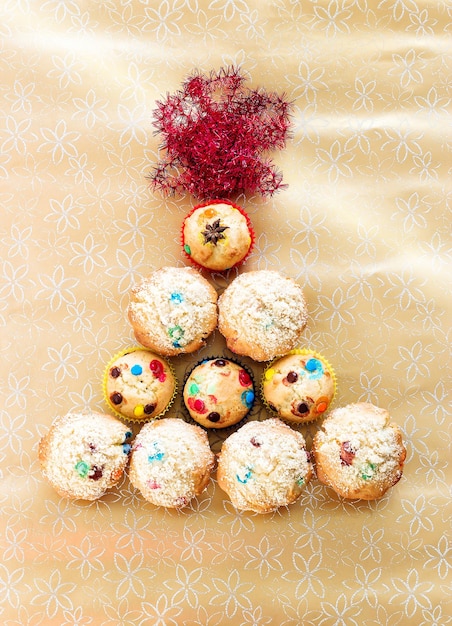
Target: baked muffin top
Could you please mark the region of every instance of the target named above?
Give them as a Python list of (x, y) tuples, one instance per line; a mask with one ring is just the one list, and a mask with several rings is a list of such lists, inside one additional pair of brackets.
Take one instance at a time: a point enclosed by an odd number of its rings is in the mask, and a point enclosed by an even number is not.
[(175, 394), (177, 386), (177, 382), (171, 365), (164, 359), (150, 350), (135, 348), (130, 348), (113, 357), (106, 367), (104, 375), (104, 396), (107, 403), (112, 410), (120, 416), (130, 420), (142, 421), (160, 416), (168, 409)]
[(273, 511), (282, 506), (286, 506), (296, 501), (311, 478), (312, 474), (312, 467), (302, 434), (294, 430), (277, 418), (272, 418), (261, 421), (249, 421), (224, 441), (218, 460), (217, 480), (219, 485), (229, 496), (236, 509), (265, 513)]
[(203, 492), (208, 485), (215, 462), (215, 457), (210, 448), (206, 432), (200, 426), (188, 424), (180, 418), (163, 418), (145, 424), (137, 435), (133, 445), (129, 471), (129, 477), (133, 485), (140, 491), (144, 498), (155, 505), (171, 508), (182, 508), (188, 505), (191, 499)]
[(280, 417), (288, 421), (296, 423), (305, 423), (316, 419), (325, 413), (330, 406), (335, 395), (336, 383), (335, 375), (331, 366), (325, 358), (316, 352), (305, 349), (306, 350), (295, 350), (281, 358), (274, 360), (263, 373), (261, 388), (262, 396), (265, 404)]
[(236, 362), (223, 358), (205, 360), (193, 368), (185, 382), (183, 394), (185, 404), (192, 418), (201, 425), (208, 428), (225, 428), (237, 423), (247, 415), (253, 405), (255, 396), (253, 380), (249, 372)]
[(219, 308), (218, 327), (225, 338), (229, 349), (235, 353), (248, 356), (257, 361), (266, 361), (287, 353), (298, 345), (307, 322), (307, 307), (302, 288), (292, 279), (272, 270), (257, 270), (243, 273), (233, 280), (220, 297), (218, 304)]
[(92, 411), (72, 412), (55, 419), (46, 435), (39, 441), (38, 454), (42, 472), (44, 476), (60, 496), (74, 499), (95, 500), (99, 498), (120, 479), (127, 464), (131, 447), (130, 442), (133, 433), (116, 417)]
[(164, 356), (173, 356), (179, 354), (192, 352), (202, 347), (217, 325), (217, 292), (196, 269), (188, 267), (164, 267), (155, 271), (149, 276), (144, 278), (131, 290), (128, 311), (128, 317), (137, 340), (140, 344)]
[(377, 407), (370, 403), (353, 403), (333, 410), (323, 422), (321, 428), (314, 437), (312, 450), (316, 464), (317, 475), (320, 481), (330, 486), (341, 496), (348, 499), (361, 499), (372, 500), (380, 497), (401, 478), (406, 454), (400, 427), (392, 422), (388, 410)]
[(218, 200), (198, 205), (185, 217), (182, 227), (182, 243), (185, 254), (194, 263), (209, 270), (222, 271), (229, 269), (243, 261), (248, 255), (251, 249), (253, 241), (253, 233), (250, 221), (248, 217), (241, 207), (225, 200)]

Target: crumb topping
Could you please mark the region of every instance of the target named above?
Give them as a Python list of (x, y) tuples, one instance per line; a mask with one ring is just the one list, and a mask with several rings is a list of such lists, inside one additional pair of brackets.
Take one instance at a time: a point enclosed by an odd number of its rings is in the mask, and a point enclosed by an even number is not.
[(130, 303), (129, 308), (137, 324), (142, 325), (154, 335), (158, 336), (159, 341), (167, 348), (183, 348), (207, 332), (208, 335), (213, 329), (211, 320), (216, 320), (216, 300), (208, 282), (190, 268), (164, 268), (145, 279), (133, 289), (133, 299)]
[(299, 496), (305, 484), (309, 481), (311, 474), (311, 464), (308, 457), (303, 436), (276, 419), (268, 419), (262, 422), (249, 422), (233, 434), (225, 441), (220, 456), (219, 465), (223, 464), (224, 476), (228, 493), (236, 506), (241, 509), (262, 510), (270, 511), (291, 503)]
[(231, 283), (220, 298), (219, 303), (219, 320), (220, 328), (224, 324), (236, 331), (238, 336), (245, 335), (248, 340), (266, 348), (271, 353), (277, 354), (281, 351), (295, 346), (307, 322), (307, 308), (303, 293), (299, 285), (291, 279), (282, 276), (279, 272), (268, 270), (243, 273)]
[(358, 403), (335, 409), (324, 422), (321, 430), (315, 436), (314, 445), (318, 455), (318, 462), (324, 467), (326, 475), (334, 476), (334, 482), (345, 492), (357, 492), (370, 484), (382, 489), (392, 484), (401, 474), (401, 469), (405, 456), (405, 449), (401, 441), (400, 430), (395, 424), (390, 423), (390, 417), (387, 411), (367, 403)]
[(127, 462), (131, 446), (129, 442), (132, 434), (125, 425), (112, 417), (94, 413), (86, 414), (77, 414), (71, 413), (54, 422), (46, 441), (46, 456), (43, 469), (44, 474), (55, 487), (64, 492), (70, 492), (73, 497), (92, 500), (98, 498), (119, 479)]
[(182, 507), (188, 504), (191, 499), (202, 492), (207, 485), (214, 463), (214, 456), (210, 449), (206, 433), (198, 427), (188, 424), (177, 418), (165, 418), (159, 421), (146, 424), (137, 436), (133, 448), (130, 472), (131, 481), (141, 492), (145, 498), (159, 506)]

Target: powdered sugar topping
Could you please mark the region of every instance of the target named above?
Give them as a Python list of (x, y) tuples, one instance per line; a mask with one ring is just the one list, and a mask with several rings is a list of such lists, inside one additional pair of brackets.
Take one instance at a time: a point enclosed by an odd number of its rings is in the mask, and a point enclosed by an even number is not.
[(224, 465), (224, 476), (231, 499), (238, 508), (256, 510), (274, 510), (295, 500), (301, 492), (304, 485), (310, 480), (311, 466), (306, 450), (303, 436), (276, 419), (268, 419), (262, 422), (248, 422), (226, 440), (221, 453), (219, 463)]

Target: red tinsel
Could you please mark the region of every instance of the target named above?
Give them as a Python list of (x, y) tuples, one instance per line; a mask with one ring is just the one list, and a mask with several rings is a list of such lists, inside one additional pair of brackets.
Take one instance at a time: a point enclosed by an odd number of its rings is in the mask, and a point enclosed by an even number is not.
[(283, 187), (282, 176), (269, 158), (262, 155), (272, 149), (283, 149), (290, 125), (289, 116), (290, 103), (283, 96), (260, 89), (251, 90), (243, 86), (245, 79), (239, 68), (229, 67), (206, 75), (197, 72), (185, 80), (182, 89), (158, 102), (154, 113), (153, 124), (159, 134), (163, 136), (162, 150), (166, 153), (148, 176), (152, 189), (161, 191), (166, 194), (182, 194), (186, 192), (200, 199), (219, 198), (246, 192), (270, 196)]

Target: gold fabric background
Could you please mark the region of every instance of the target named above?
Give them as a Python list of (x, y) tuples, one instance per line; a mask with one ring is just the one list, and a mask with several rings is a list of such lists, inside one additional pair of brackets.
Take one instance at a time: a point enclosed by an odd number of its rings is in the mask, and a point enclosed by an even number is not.
[[(410, 0), (180, 0), (146, 1), (6, 0), (0, 9), (1, 71), (0, 196), (1, 200), (0, 343), (2, 362), (0, 418), (0, 501), (1, 507), (0, 620), (5, 626), (306, 625), (445, 625), (451, 623), (450, 319), (451, 275), (451, 124), (450, 107), (451, 45), (451, 2)], [(289, 186), (271, 199), (240, 198), (256, 229), (256, 248), (242, 270), (273, 267), (301, 281), (311, 312), (304, 344), (322, 352), (335, 367), (339, 385), (336, 406), (365, 399), (388, 408), (405, 433), (408, 456), (403, 480), (379, 502), (346, 503), (314, 479), (297, 505), (267, 516), (236, 513), (215, 483), (193, 506), (178, 513), (147, 505), (125, 478), (116, 489), (96, 503), (70, 503), (59, 498), (42, 479), (37, 462), (37, 443), (57, 414), (88, 407), (106, 411), (100, 385), (104, 365), (111, 355), (134, 341), (125, 314), (130, 286), (155, 266), (186, 264), (179, 245), (180, 221), (192, 205), (192, 198), (165, 199), (148, 191), (145, 175), (157, 158), (158, 140), (152, 133), (151, 116), (156, 100), (175, 90), (195, 67), (206, 71), (230, 64), (240, 64), (253, 85), (284, 93), (294, 102), (293, 135), (285, 151), (272, 154)], [(173, 360), (180, 378), (199, 356), (227, 354), (218, 333), (200, 355)], [(220, 292), (236, 273), (211, 277)], [(262, 366), (249, 362), (258, 381)], [(310, 443), (315, 426), (303, 429)], [(172, 413), (181, 416), (180, 395)], [(251, 417), (264, 417), (260, 403)], [(218, 450), (222, 439), (212, 436), (212, 446)]]

